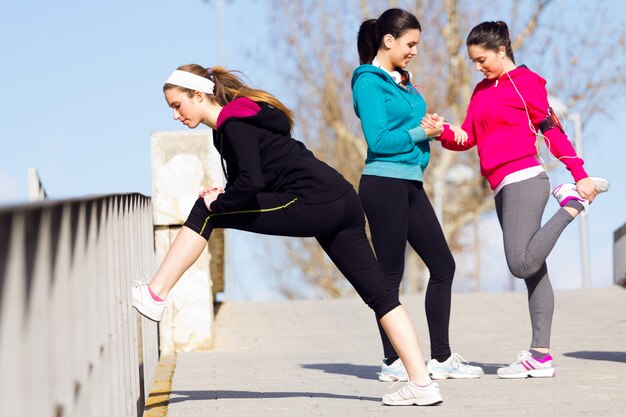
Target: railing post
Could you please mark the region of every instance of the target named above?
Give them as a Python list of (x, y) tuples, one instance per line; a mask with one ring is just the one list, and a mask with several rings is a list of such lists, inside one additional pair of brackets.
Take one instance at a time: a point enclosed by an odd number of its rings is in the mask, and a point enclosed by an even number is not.
[(614, 232), (613, 256), (614, 268), (614, 283), (626, 287), (626, 223)]
[(3, 265), (0, 265), (0, 322), (0, 367), (2, 374), (2, 380), (7, 381), (0, 389), (0, 403), (8, 415), (24, 416), (24, 409), (26, 405), (22, 400), (24, 396), (24, 374), (22, 370), (22, 333), (25, 319), (24, 314), (26, 297), (23, 278), (25, 274), (23, 237), (25, 232), (23, 213), (9, 213), (2, 216), (1, 224), (8, 237), (3, 231), (2, 236)]

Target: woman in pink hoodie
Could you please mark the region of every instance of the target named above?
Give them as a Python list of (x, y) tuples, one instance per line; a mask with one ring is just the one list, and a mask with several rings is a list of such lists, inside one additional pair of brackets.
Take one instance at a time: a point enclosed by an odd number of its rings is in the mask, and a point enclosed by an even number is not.
[[(524, 66), (516, 66), (507, 26), (504, 22), (482, 22), (473, 28), (466, 41), (469, 56), (475, 67), (486, 76), (476, 87), (471, 98), (462, 129), (446, 124), (439, 140), (446, 149), (460, 151), (477, 147), (482, 175), (487, 179), (494, 192), (497, 215), (502, 228), (506, 260), (511, 273), (518, 278), (524, 279), (527, 287), (532, 331), (531, 349), (522, 351), (515, 362), (497, 370), (498, 376), (504, 378), (551, 377), (555, 372), (549, 349), (554, 297), (547, 270), (546, 259), (565, 227), (578, 215), (585, 212), (598, 193), (608, 190), (608, 181), (598, 177), (589, 177), (583, 167), (583, 160), (578, 157), (563, 129), (548, 103), (545, 80)], [(550, 192), (549, 179), (538, 157), (536, 140), (539, 130), (550, 152), (563, 163), (572, 175), (575, 183), (561, 184), (552, 193), (561, 207), (544, 226), (540, 223)], [(440, 116), (428, 115), (422, 120), (422, 126), (427, 128), (434, 124)]]

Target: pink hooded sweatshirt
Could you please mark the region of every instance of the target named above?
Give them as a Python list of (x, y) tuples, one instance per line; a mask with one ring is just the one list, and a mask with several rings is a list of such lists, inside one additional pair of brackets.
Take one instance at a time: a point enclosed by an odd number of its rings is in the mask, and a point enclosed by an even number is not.
[[(538, 125), (545, 119), (549, 108), (545, 80), (524, 66), (520, 66), (500, 77), (498, 81), (485, 79), (476, 86), (468, 106), (467, 115), (462, 127), (468, 134), (468, 140), (464, 145), (455, 144), (454, 134), (446, 124), (441, 137), (437, 138), (445, 148), (458, 151), (465, 150), (477, 145), (482, 175), (487, 178), (492, 189), (496, 188), (506, 175), (541, 164), (537, 159), (536, 139), (535, 134), (531, 131), (524, 103), (515, 89), (514, 84), (523, 97), (535, 131), (539, 131)], [(543, 132), (545, 142), (552, 154), (563, 162), (576, 182), (588, 176), (583, 167), (583, 160), (578, 158), (568, 138), (557, 126)]]

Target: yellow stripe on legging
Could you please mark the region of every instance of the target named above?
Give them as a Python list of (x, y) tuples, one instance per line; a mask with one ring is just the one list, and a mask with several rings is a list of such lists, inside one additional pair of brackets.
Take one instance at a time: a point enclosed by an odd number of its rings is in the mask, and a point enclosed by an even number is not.
[(211, 214), (206, 218), (202, 228), (199, 234), (201, 235), (205, 229), (208, 222), (212, 217), (225, 215), (238, 214), (262, 213), (275, 211), (283, 209), (296, 202), (299, 198), (295, 198), (284, 205), (275, 207), (255, 210), (246, 210), (238, 211), (223, 213), (217, 213)]

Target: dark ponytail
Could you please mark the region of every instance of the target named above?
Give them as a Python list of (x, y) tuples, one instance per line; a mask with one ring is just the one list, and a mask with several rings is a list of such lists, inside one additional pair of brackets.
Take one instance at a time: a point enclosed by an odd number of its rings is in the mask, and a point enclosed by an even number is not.
[(386, 10), (378, 19), (369, 19), (364, 21), (361, 25), (359, 30), (357, 42), (360, 64), (371, 64), (375, 57), (385, 35), (389, 34), (396, 38), (400, 37), (407, 31), (413, 29), (421, 30), (421, 26), (417, 18), (411, 13), (401, 9), (394, 8)]
[(467, 37), (466, 44), (468, 47), (474, 45), (479, 46), (485, 49), (497, 52), (499, 51), (500, 47), (504, 47), (507, 56), (515, 63), (514, 55), (512, 50), (508, 27), (504, 21), (488, 21), (487, 22), (483, 22), (473, 28)]
[(358, 34), (357, 45), (360, 60), (360, 64), (368, 64), (372, 62), (378, 50), (379, 42), (376, 32), (376, 19), (368, 19), (361, 24)]

